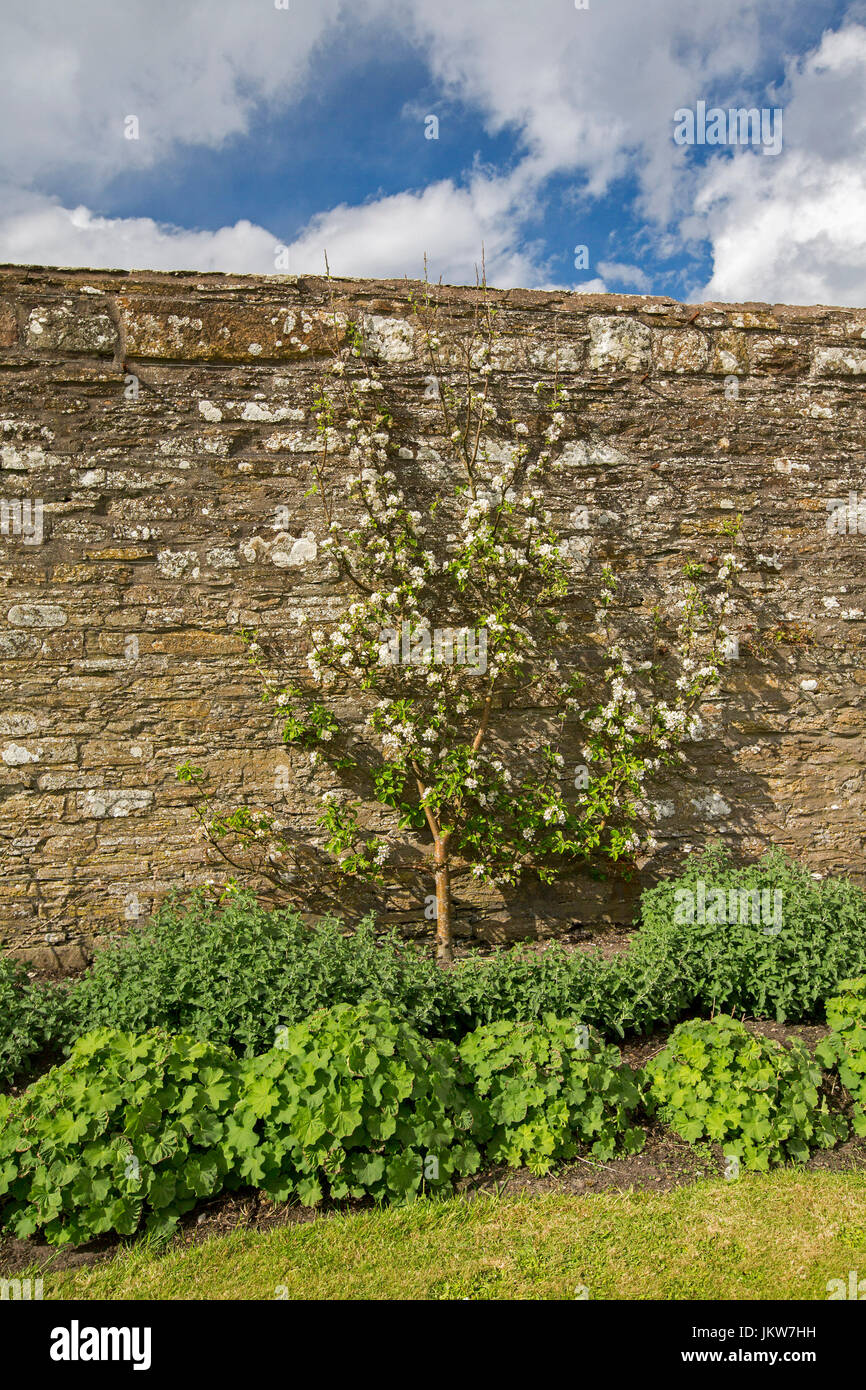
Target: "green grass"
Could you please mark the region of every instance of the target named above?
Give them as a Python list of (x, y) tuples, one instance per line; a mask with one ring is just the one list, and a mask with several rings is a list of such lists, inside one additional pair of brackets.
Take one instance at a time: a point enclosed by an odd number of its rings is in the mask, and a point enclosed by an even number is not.
[(715, 1178), (659, 1195), (645, 1192), (426, 1200), (404, 1207), (322, 1217), (310, 1223), (263, 1231), (241, 1230), (197, 1244), (175, 1243), (160, 1252), (139, 1241), (96, 1267), (44, 1274), (45, 1298), (173, 1300), (194, 1299), (573, 1299), (582, 1284), (593, 1299), (827, 1299), (826, 1282), (858, 1269), (866, 1277), (866, 1175), (788, 1172), (746, 1176), (731, 1184)]

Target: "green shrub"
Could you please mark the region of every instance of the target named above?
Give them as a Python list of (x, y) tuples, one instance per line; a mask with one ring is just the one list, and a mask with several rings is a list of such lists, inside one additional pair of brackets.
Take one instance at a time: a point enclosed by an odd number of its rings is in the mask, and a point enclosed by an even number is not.
[(506, 1163), (512, 1167), (527, 1166), (537, 1174), (546, 1173), (557, 1161), (575, 1156), (581, 1145), (588, 1145), (599, 1159), (609, 1159), (619, 1147), (633, 1154), (644, 1146), (644, 1134), (630, 1122), (641, 1098), (631, 1069), (622, 1065), (618, 1049), (604, 1044), (588, 1026), (548, 1015), (538, 1023), (492, 1022), (474, 1031), (460, 1043), (459, 1054), (474, 1122), (473, 1130), (489, 1161)]
[(542, 1172), (586, 1143), (599, 1158), (641, 1148), (644, 1136), (629, 1120), (640, 1099), (633, 1075), (590, 1029), (551, 1017), (538, 1024), (493, 1023), (476, 1030), (461, 1045), (425, 1040), (384, 1005), (360, 1004), (318, 1011), (302, 1023), (280, 1028), (275, 1046), (260, 1056), (239, 1060), (225, 1047), (153, 1031), (141, 1036), (101, 1029), (78, 1040), (68, 1060), (36, 1081), (21, 1098), (0, 1098), (0, 1226), (23, 1238), (40, 1230), (52, 1244), (79, 1243), (107, 1234), (167, 1233), (199, 1201), (229, 1187), (259, 1187), (278, 1199), (316, 1205), (326, 1197), (402, 1202), (422, 1192), (447, 1191), (457, 1177), (477, 1171), (485, 1158)]
[(370, 1196), (380, 1200), (403, 1201), (422, 1191), (448, 1187), (455, 1176), (477, 1170), (480, 1153), (466, 1132), (465, 1104), (457, 1088), (455, 1068), (442, 1045), (428, 1043), (384, 1005), (337, 1005), (281, 1032), (274, 1049), (244, 1063), (244, 1086), (226, 1140), (234, 1164), (235, 1180), (263, 1188), (281, 1201), (296, 1195), (304, 1204), (315, 1205), (327, 1194), (336, 1199)]
[(833, 1032), (816, 1046), (816, 1058), (829, 1070), (835, 1070), (853, 1102), (852, 1125), (857, 1135), (866, 1136), (866, 976), (841, 981), (839, 987), (841, 992), (828, 1000), (826, 1005), (827, 1021)]
[(0, 957), (0, 1086), (7, 1086), (30, 1069), (37, 1058), (56, 1047), (65, 1038), (68, 1028), (68, 1005), (66, 992), (62, 987), (30, 980), (23, 964), (8, 957)]
[[(561, 1017), (574, 1014), (606, 1035), (623, 1037), (628, 1029), (650, 1028), (679, 1016), (680, 993), (668, 969), (650, 973), (634, 968), (627, 954), (607, 959), (596, 950), (570, 950), (551, 942), (541, 951), (519, 945), (485, 958), (458, 962), (451, 973), (459, 1008), (454, 1022), (463, 1022), (462, 1033), (487, 1022), (538, 1020), (551, 1013)], [(448, 1036), (461, 1036), (452, 1026)]]
[(341, 1002), (390, 1001), (421, 1032), (436, 1034), (455, 1024), (454, 989), (446, 973), (436, 967), (435, 962), (393, 933), (378, 934), (370, 917), (351, 933), (336, 919), (325, 919), (314, 929), (308, 928), (295, 910), (266, 910), (249, 892), (226, 893), (219, 902), (197, 890), (183, 907), (172, 899), (128, 937), (99, 949), (90, 972), (72, 990), (77, 1030), (82, 1033), (100, 1026), (115, 1026), (138, 1032), (157, 1027), (225, 1043), (244, 1056), (268, 1050), (279, 1027), (299, 1022), (317, 1009)]
[[(841, 980), (866, 970), (866, 894), (847, 879), (815, 880), (808, 871), (774, 850), (747, 867), (734, 868), (726, 850), (714, 849), (694, 858), (683, 873), (644, 892), (641, 899), (641, 926), (630, 948), (631, 968), (648, 981), (655, 972), (668, 970), (676, 977), (680, 1015), (687, 1010), (709, 1014), (714, 1008), (784, 1021), (806, 1020), (822, 1016), (823, 1002)], [(703, 920), (686, 921), (689, 894)], [(698, 910), (702, 882), (705, 906), (702, 915)]]
[[(787, 1158), (803, 1161), (813, 1146), (830, 1147), (848, 1128), (818, 1093), (822, 1072), (799, 1042), (787, 1048), (754, 1035), (730, 1016), (681, 1024), (641, 1078), (621, 1063), (620, 1054), (586, 1025), (550, 1015), (533, 1022), (496, 1021), (476, 1029), (460, 1043), (427, 1041), (385, 1005), (343, 1004), (278, 1030), (274, 1048), (241, 1061), (226, 1047), (154, 1031), (138, 1036), (110, 1028), (79, 1038), (68, 1060), (41, 1077), (21, 1096), (0, 1098), (0, 1227), (22, 1238), (41, 1230), (52, 1244), (81, 1243), (105, 1234), (168, 1233), (196, 1203), (229, 1187), (258, 1186), (277, 1198), (315, 1205), (327, 1197), (405, 1201), (423, 1191), (448, 1190), (456, 1177), (477, 1171), (483, 1159), (543, 1173), (586, 1146), (601, 1160), (643, 1148), (645, 1136), (634, 1120), (642, 1098), (686, 1140), (713, 1139), (748, 1168), (762, 1169)], [(847, 992), (827, 1005), (836, 1029), (824, 1052), (857, 1098), (864, 1074), (866, 980), (844, 982)]]
[(751, 1033), (742, 1023), (721, 1014), (711, 1021), (692, 1020), (676, 1027), (664, 1050), (646, 1066), (649, 1105), (683, 1138), (691, 1143), (705, 1138), (722, 1144), (725, 1155), (742, 1161), (746, 1168), (763, 1170), (786, 1159), (806, 1161), (811, 1147), (831, 1147), (848, 1133), (843, 1117), (829, 1113), (825, 1099), (818, 1096), (822, 1072), (801, 1042), (794, 1041), (789, 1047)]
[(237, 1097), (239, 1063), (227, 1050), (183, 1036), (169, 1037), (153, 1033), (138, 1037), (109, 1028), (78, 1039), (68, 1060), (41, 1077), (19, 1098), (0, 1098), (0, 1223), (17, 1236), (26, 1237), (41, 1229), (52, 1244), (81, 1243), (108, 1232), (130, 1235), (143, 1224), (157, 1234), (171, 1230), (180, 1215), (222, 1188), (228, 1167), (221, 1148), (229, 1112)]
[(401, 939), (395, 931), (377, 931), (371, 917), (350, 932), (336, 919), (325, 919), (311, 930), (293, 910), (267, 910), (246, 891), (227, 895), (218, 903), (197, 891), (183, 908), (171, 901), (125, 939), (101, 948), (88, 975), (73, 987), (71, 1002), (77, 1033), (112, 1025), (136, 1032), (157, 1027), (223, 1042), (245, 1056), (269, 1049), (279, 1027), (300, 1022), (318, 1009), (338, 1004), (384, 1001), (423, 1036), (459, 1039), (473, 1028), (495, 1019), (528, 1019), (574, 1012), (601, 1031), (621, 1036), (628, 1027), (651, 1027), (679, 1016), (680, 994), (668, 965), (647, 971), (632, 969), (627, 958), (606, 959), (594, 951), (570, 951), (553, 943), (540, 952), (519, 946), (481, 959), (459, 960), (451, 971), (441, 971), (427, 949)]

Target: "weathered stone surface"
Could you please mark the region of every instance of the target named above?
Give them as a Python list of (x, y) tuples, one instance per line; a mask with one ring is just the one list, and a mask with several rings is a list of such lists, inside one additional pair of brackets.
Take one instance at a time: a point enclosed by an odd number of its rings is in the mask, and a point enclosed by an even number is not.
[(55, 628), (63, 626), (68, 620), (66, 612), (59, 605), (43, 603), (14, 604), (7, 612), (7, 622), (14, 627)]
[(76, 799), (77, 810), (83, 818), (111, 818), (124, 817), (139, 813), (149, 808), (153, 802), (153, 792), (141, 789), (109, 790), (95, 790), (82, 793)]
[[(447, 447), (406, 282), (6, 269), (0, 270), (0, 487), (3, 497), (43, 500), (43, 543), (0, 535), (0, 798), (8, 851), (0, 884), (0, 939), (52, 967), (146, 912), (170, 890), (223, 876), (196, 834), (190, 791), (175, 778), (178, 763), (201, 764), (225, 804), (279, 805), (312, 835), (323, 784), (268, 717), (238, 627), (256, 628), (284, 645), (290, 674), (303, 667), (295, 613), (320, 622), (338, 616), (345, 602), (321, 545), (326, 531), (313, 487), (319, 442), (315, 404), (332, 342), (362, 333), (366, 348), (358, 370), (376, 368), (396, 417), (392, 465), (424, 511), (449, 479)], [(862, 872), (866, 807), (866, 551), (864, 397), (866, 312), (757, 304), (688, 306), (660, 298), (513, 291), (494, 295), (498, 312), (490, 365), (509, 412), (539, 430), (547, 426), (533, 386), (556, 379), (569, 391), (558, 472), (547, 501), (579, 574), (593, 587), (600, 561), (613, 565), (638, 619), (671, 607), (683, 563), (724, 554), (731, 517), (743, 514), (743, 597), (736, 623), (741, 645), (719, 695), (701, 709), (708, 732), (687, 779), (654, 787), (660, 848), (641, 879), (592, 883), (576, 875), (551, 890), (528, 886), (511, 897), (460, 887), (457, 929), (492, 939), (554, 931), (573, 920), (629, 920), (640, 885), (716, 834), (749, 856), (774, 839), (819, 871)], [(441, 292), (442, 351), (459, 379), (460, 341), (478, 297), (474, 289), (446, 287)], [(400, 883), (392, 918), (412, 930), (429, 931), (418, 896)], [(483, 444), (493, 459), (508, 452), (494, 421)], [(340, 487), (349, 464), (336, 439), (330, 465)], [(829, 500), (847, 524), (831, 533)]]
[(13, 305), (5, 301), (0, 301), (0, 347), (7, 348), (15, 345), (18, 338), (18, 330), (17, 321)]
[(830, 376), (854, 376), (866, 374), (866, 349), (850, 347), (819, 347), (815, 353), (814, 365), (816, 374)]
[(589, 319), (590, 338), (589, 355), (589, 367), (596, 370), (612, 370), (618, 368), (633, 372), (644, 372), (649, 366), (651, 347), (651, 335), (648, 327), (637, 319), (594, 316)]
[(747, 339), (744, 333), (731, 330), (726, 330), (714, 335), (712, 353), (709, 371), (725, 375), (733, 375), (749, 372), (750, 363)]
[(114, 355), (118, 338), (117, 330), (107, 313), (67, 302), (59, 304), (40, 305), (31, 309), (25, 326), (25, 342), (28, 347), (44, 351), (101, 355)]
[(381, 360), (393, 362), (404, 361), (413, 357), (415, 333), (412, 323), (404, 319), (386, 317), (378, 315), (366, 315), (364, 319), (365, 332), (372, 349)]
[(655, 336), (653, 347), (654, 364), (660, 371), (681, 372), (700, 372), (705, 370), (708, 356), (707, 340), (703, 334), (693, 329), (682, 329), (678, 331), (662, 333)]
[(126, 358), (161, 359), (172, 361), (205, 361), (244, 362), (298, 359), (327, 353), (335, 341), (344, 341), (346, 320), (321, 308), (311, 313), (298, 306), (297, 295), (275, 296), (268, 304), (234, 303), (229, 314), (221, 303), (190, 304), (190, 312), (180, 312), (175, 298), (161, 299), (143, 295), (119, 295)]

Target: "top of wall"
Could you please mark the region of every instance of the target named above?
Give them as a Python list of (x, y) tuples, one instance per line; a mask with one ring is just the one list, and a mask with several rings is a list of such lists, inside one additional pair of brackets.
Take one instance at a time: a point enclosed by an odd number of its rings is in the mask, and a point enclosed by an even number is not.
[[(109, 269), (96, 270), (85, 267), (48, 267), (37, 265), (0, 263), (0, 292), (5, 293), (14, 285), (77, 289), (91, 283), (107, 292), (140, 287), (150, 293), (162, 286), (173, 290), (187, 288), (200, 292), (255, 293), (286, 286), (321, 294), (327, 291), (328, 280), (325, 276), (279, 274), (259, 275), (183, 270), (168, 271)], [(666, 296), (586, 293), (566, 290), (500, 289), (489, 285), (488, 294), (524, 306), (564, 306), (610, 312), (620, 307), (624, 313), (674, 314), (680, 322), (680, 313), (719, 311), (737, 314), (745, 312), (770, 313), (780, 319), (814, 319), (830, 315), (861, 314), (861, 310), (829, 305), (800, 306), (759, 301), (685, 303)], [(423, 288), (424, 281), (401, 278), (329, 277), (334, 290), (353, 296), (400, 295)], [(478, 292), (477, 286), (429, 283), (450, 299), (472, 299)]]
[[(118, 366), (127, 361), (205, 361), (258, 364), (314, 358), (331, 350), (333, 329), (327, 310), (350, 304), (371, 315), (409, 315), (408, 295), (422, 291), (424, 282), (401, 279), (378, 280), (282, 275), (256, 276), (190, 272), (103, 271), (0, 265), (0, 348), (7, 354), (42, 352), (112, 358)], [(750, 303), (688, 305), (666, 297), (491, 288), (489, 296), (500, 309), (503, 332), (514, 313), (524, 334), (529, 320), (541, 315), (560, 324), (566, 339), (572, 324), (585, 338), (588, 319), (625, 318), (644, 325), (628, 338), (597, 325), (594, 366), (639, 371), (734, 373), (761, 371), (784, 376), (858, 376), (866, 373), (866, 309)], [(436, 299), (457, 319), (481, 294), (473, 286), (435, 286)], [(299, 337), (279, 313), (296, 305), (311, 316)], [(393, 345), (392, 360), (413, 356), (410, 346)], [(675, 343), (654, 330), (680, 329)], [(809, 342), (799, 342), (792, 335), (808, 327)], [(742, 335), (746, 333), (758, 352), (747, 350)], [(714, 335), (709, 356), (704, 333)]]

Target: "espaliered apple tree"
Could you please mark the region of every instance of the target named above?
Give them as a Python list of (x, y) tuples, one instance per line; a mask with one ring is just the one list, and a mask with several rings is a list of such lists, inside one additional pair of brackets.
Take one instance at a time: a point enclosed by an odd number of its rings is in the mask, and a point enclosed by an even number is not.
[[(470, 325), (459, 339), (440, 337), (434, 291), (428, 283), (410, 306), (428, 360), (425, 393), (436, 400), (446, 447), (422, 501), (419, 465), (398, 456), (399, 437), (379, 372), (368, 357), (360, 330), (334, 311), (335, 347), (315, 405), (321, 446), (313, 488), (322, 507), (322, 549), (332, 558), (341, 616), (312, 629), (299, 618), (298, 640), (306, 649), (306, 677), (285, 681), (252, 632), (248, 644), (286, 743), (304, 749), (323, 786), (319, 841), (336, 874), (383, 885), (397, 845), (428, 873), (435, 895), (437, 957), (448, 965), (454, 950), (452, 881), (456, 870), (495, 885), (512, 885), (529, 872), (546, 882), (573, 865), (625, 860), (654, 847), (647, 780), (683, 758), (683, 744), (703, 733), (696, 705), (719, 678), (737, 560), (728, 554), (709, 584), (683, 580), (675, 636), (662, 635), (666, 620), (657, 611), (641, 649), (629, 658), (612, 626), (618, 586), (611, 566), (580, 575), (565, 540), (554, 531), (546, 501), (556, 490), (562, 439), (575, 434), (569, 395), (554, 373), (534, 386), (535, 405), (525, 419), (514, 418), (505, 379), (495, 370), (496, 309), (482, 281)], [(199, 814), (212, 844), (262, 848), (279, 881), (283, 856), (298, 857), (274, 809), (244, 806), (218, 815), (205, 797)], [(360, 734), (336, 717), (349, 695), (366, 720)], [(381, 834), (361, 823), (371, 800), (388, 809)], [(187, 764), (179, 773), (187, 782), (203, 775)], [(566, 763), (565, 750), (577, 747), (581, 762)], [(595, 605), (584, 618), (587, 592)]]

